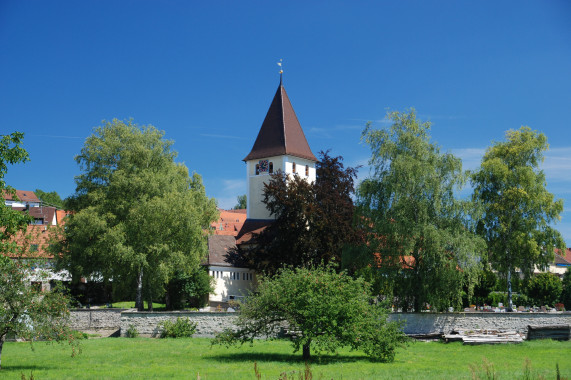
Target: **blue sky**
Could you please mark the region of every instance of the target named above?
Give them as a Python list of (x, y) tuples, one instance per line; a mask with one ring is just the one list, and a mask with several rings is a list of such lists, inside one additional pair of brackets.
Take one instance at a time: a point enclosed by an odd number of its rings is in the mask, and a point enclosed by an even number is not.
[(364, 165), (359, 177), (367, 177), (368, 148), (360, 143), (360, 134), (368, 120), (382, 129), (386, 111), (415, 107), (421, 119), (433, 122), (432, 137), (443, 149), (463, 157), (465, 169), (476, 168), (487, 145), (503, 139), (505, 131), (527, 125), (546, 134), (551, 147), (544, 164), (549, 190), (566, 203), (561, 222), (556, 225), (571, 247), (571, 131), (568, 114), (571, 106), (571, 4), (567, 1), (343, 1), (49, 1), (0, 0), (0, 134), (23, 131), (31, 162), (10, 167), (6, 181), (17, 189), (56, 191), (64, 198), (75, 191), (74, 176), (80, 172), (74, 160), (89, 133), (104, 120), (133, 118), (140, 125), (151, 124), (164, 131), (189, 169), (203, 176), (208, 195), (217, 198), (220, 206), (228, 209), (236, 203), (236, 196), (246, 192), (245, 164), (241, 161), (251, 148), (279, 82), (277, 60), (284, 59), (284, 83), (313, 152), (330, 149), (333, 155), (343, 155), (348, 166)]

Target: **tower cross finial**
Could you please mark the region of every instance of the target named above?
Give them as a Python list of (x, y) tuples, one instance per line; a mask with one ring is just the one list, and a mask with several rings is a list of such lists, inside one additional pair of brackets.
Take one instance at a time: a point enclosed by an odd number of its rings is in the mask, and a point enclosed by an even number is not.
[(277, 64), (280, 68), (279, 72), (280, 76), (280, 85), (282, 82), (283, 69), (282, 67), (283, 59), (280, 59), (278, 63), (277, 61)]

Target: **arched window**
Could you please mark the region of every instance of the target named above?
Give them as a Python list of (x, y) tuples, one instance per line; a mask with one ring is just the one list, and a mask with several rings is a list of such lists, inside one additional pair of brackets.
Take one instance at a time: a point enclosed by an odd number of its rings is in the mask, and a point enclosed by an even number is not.
[(269, 173), (272, 174), (273, 172), (273, 162), (270, 162), (269, 165)]
[(308, 177), (309, 177), (309, 167), (307, 164), (305, 167), (305, 176)]
[(292, 164), (292, 173), (296, 173), (296, 164), (294, 161)]
[(259, 164), (256, 164), (255, 170), (255, 174), (258, 175), (259, 175)]

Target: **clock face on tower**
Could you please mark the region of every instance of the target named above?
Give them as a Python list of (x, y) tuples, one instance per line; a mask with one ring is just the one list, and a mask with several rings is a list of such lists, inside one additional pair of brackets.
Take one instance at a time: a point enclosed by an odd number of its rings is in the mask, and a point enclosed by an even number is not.
[(266, 174), (268, 171), (268, 160), (260, 160), (259, 163), (259, 172), (261, 173), (265, 172)]

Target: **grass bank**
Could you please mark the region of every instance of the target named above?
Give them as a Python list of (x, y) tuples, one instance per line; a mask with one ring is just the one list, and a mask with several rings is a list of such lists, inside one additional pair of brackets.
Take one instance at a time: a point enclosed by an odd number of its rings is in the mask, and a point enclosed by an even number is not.
[[(71, 359), (69, 347), (65, 345), (35, 344), (35, 352), (31, 351), (28, 343), (7, 342), (4, 346), (0, 379), (21, 379), (23, 373), (28, 379), (32, 373), (35, 380), (52, 379), (111, 379), (166, 378), (195, 379), (199, 373), (201, 379), (255, 379), (254, 366), (256, 362), (262, 379), (278, 379), (284, 371), (290, 379), (297, 379), (304, 366), (299, 354), (292, 354), (291, 345), (287, 341), (255, 342), (254, 347), (246, 346), (228, 349), (224, 347), (210, 347), (210, 339), (200, 338), (177, 339), (119, 338), (104, 338), (84, 341), (81, 355)], [(517, 345), (475, 346), (464, 346), (458, 343), (417, 342), (399, 351), (394, 363), (372, 363), (362, 353), (342, 350), (336, 355), (316, 356), (311, 364), (313, 379), (460, 379), (486, 378), (486, 372), (492, 370), (498, 379), (546, 378), (555, 379), (555, 367), (558, 362), (561, 376), (571, 379), (571, 364), (569, 357), (571, 342), (533, 341)]]

